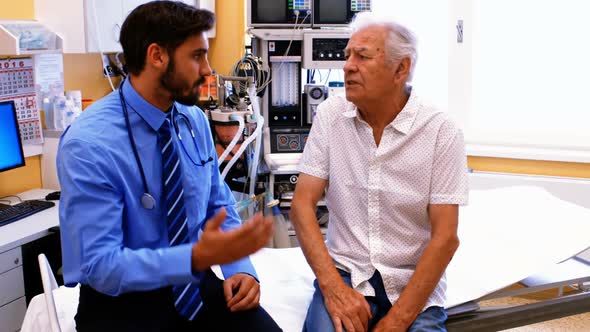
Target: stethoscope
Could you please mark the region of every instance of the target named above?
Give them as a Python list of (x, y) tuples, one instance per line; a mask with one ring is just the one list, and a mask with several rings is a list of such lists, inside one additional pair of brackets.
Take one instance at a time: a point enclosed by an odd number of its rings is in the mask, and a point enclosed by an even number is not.
[[(210, 156), (206, 159), (201, 158), (201, 156), (192, 126), (188, 117), (182, 113), (177, 111), (174, 106), (171, 111), (172, 115), (174, 131), (178, 138), (184, 152), (195, 166), (204, 166), (209, 162), (213, 161), (213, 157)], [(119, 95), (123, 110), (127, 130), (134, 156), (140, 172), (144, 191), (140, 198), (141, 205), (146, 209), (150, 210), (155, 208), (156, 202), (154, 198), (149, 191), (145, 174), (134, 138), (131, 125), (130, 124), (127, 104), (123, 92), (123, 85), (125, 81), (124, 79), (119, 86)], [(188, 152), (185, 146), (181, 136), (178, 123), (180, 121), (184, 121), (190, 132), (194, 146), (200, 159), (201, 159), (199, 163), (195, 162), (195, 161)]]

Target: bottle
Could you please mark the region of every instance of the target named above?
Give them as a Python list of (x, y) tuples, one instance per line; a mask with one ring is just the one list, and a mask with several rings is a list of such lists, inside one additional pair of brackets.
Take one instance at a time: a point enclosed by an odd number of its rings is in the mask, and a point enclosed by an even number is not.
[(291, 247), (290, 238), (288, 232), (288, 224), (280, 210), (278, 204), (278, 200), (276, 200), (276, 205), (272, 206), (272, 210), (274, 222), (274, 231), (273, 240), (274, 248), (286, 248)]
[(71, 97), (66, 97), (65, 107), (65, 111), (63, 121), (64, 125), (64, 129), (66, 128), (74, 121), (75, 117), (75, 109), (74, 102)]
[(62, 130), (65, 128), (64, 121), (66, 110), (66, 99), (64, 95), (60, 94), (55, 97), (53, 104), (53, 112), (54, 128), (58, 130)]
[(68, 97), (72, 99), (75, 107), (76, 107), (81, 110), (82, 110), (82, 98), (81, 91), (79, 90), (72, 90), (66, 92), (66, 97)]
[(55, 129), (54, 118), (54, 114), (53, 105), (49, 97), (45, 97), (44, 99), (43, 97), (43, 109), (45, 116), (45, 125), (47, 129)]

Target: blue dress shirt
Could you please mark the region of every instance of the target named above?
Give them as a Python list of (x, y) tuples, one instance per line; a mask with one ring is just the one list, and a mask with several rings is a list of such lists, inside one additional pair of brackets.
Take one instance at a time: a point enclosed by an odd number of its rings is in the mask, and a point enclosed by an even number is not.
[[(138, 166), (130, 142), (118, 91), (113, 92), (90, 106), (62, 135), (57, 156), (57, 169), (61, 186), (60, 217), (64, 277), (66, 285), (86, 284), (100, 292), (113, 296), (132, 291), (145, 291), (172, 285), (180, 285), (199, 281), (201, 274), (191, 272), (192, 243), (170, 247), (168, 237), (164, 198), (162, 194), (162, 163), (157, 141), (157, 131), (165, 120), (165, 114), (142, 98), (127, 80), (122, 87), (128, 107), (130, 123), (151, 195), (155, 198), (156, 206), (152, 211), (142, 207), (140, 199), (144, 191)], [(172, 136), (179, 152), (185, 205), (191, 243), (197, 242), (206, 221), (222, 206), (227, 209), (227, 218), (221, 228), (225, 230), (237, 227), (242, 223), (234, 207), (235, 201), (229, 189), (220, 176), (215, 149), (208, 122), (202, 111), (195, 107), (188, 107), (175, 103), (176, 110), (185, 114), (190, 120), (200, 155), (192, 141), (187, 124), (181, 119), (178, 124), (186, 151), (181, 148), (177, 135)], [(226, 278), (241, 272), (258, 277), (248, 257), (221, 267)], [(195, 161), (212, 157), (213, 161), (201, 166), (194, 165), (185, 153), (190, 154)]]

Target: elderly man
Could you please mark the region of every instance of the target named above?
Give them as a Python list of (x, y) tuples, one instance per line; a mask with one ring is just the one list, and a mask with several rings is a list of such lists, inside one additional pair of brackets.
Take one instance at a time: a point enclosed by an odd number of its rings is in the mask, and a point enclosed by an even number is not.
[[(347, 60), (344, 66), (346, 97), (331, 97), (320, 105), (299, 167), (300, 175), (290, 215), (305, 255), (316, 276), (314, 295), (307, 314), (304, 331), (443, 331), (447, 315), (444, 308), (446, 286), (444, 272), (459, 244), (457, 233), (459, 204), (466, 204), (468, 196), (467, 169), (462, 132), (449, 119), (447, 115), (424, 103), (409, 86), (416, 58), (415, 38), (409, 30), (395, 22), (379, 19), (368, 13), (358, 14), (351, 26), (353, 32), (345, 51)], [(324, 244), (315, 215), (316, 204), (324, 193), (330, 212), (327, 240)]]

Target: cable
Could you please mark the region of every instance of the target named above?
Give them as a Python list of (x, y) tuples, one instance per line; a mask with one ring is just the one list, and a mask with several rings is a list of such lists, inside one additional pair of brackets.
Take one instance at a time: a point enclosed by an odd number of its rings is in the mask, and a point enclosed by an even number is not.
[(121, 60), (120, 57), (123, 53), (121, 52), (117, 52), (114, 57), (115, 61), (116, 64), (123, 78), (123, 79), (127, 77), (126, 69)]
[(258, 133), (255, 142), (254, 151), (254, 155), (252, 159), (251, 168), (249, 173), (250, 175), (250, 183), (249, 194), (250, 196), (254, 195), (256, 181), (259, 163), (261, 158), (260, 154), (261, 152), (262, 138), (262, 134), (261, 130), (264, 123), (264, 119), (261, 114), (259, 105), (257, 97), (254, 91), (248, 91), (252, 95), (251, 102), (252, 106), (257, 122), (257, 126), (254, 134)]
[[(296, 11), (295, 24), (293, 29), (292, 36), (290, 40), (287, 48), (283, 56), (288, 56), (293, 41), (295, 37), (295, 33), (298, 31), (303, 30), (303, 24), (307, 18), (311, 13), (311, 11), (307, 11), (306, 15), (302, 21), (300, 26), (298, 30), (297, 24), (298, 24), (299, 11)], [(276, 71), (276, 72), (280, 72), (281, 69), (285, 61), (281, 61), (281, 62), (279, 66)], [(272, 76), (270, 79), (262, 88), (266, 88), (271, 82), (272, 80)]]
[[(103, 63), (103, 69), (105, 65), (104, 61), (106, 56), (107, 61), (109, 61), (107, 56), (103, 53), (101, 45), (100, 38), (98, 37), (99, 25), (97, 17), (96, 4), (95, 6), (96, 0), (91, 0), (92, 3), (93, 15), (95, 26), (95, 33), (94, 35), (97, 47), (102, 59)], [(116, 89), (113, 83), (109, 73), (107, 73), (107, 77), (110, 85), (113, 91), (117, 90)]]
[(326, 79), (324, 83), (324, 85), (325, 85), (327, 86), (329, 78), (331, 73), (331, 68), (328, 72)]
[[(232, 67), (231, 71), (233, 76), (246, 77), (253, 77), (257, 88), (257, 94), (263, 90), (263, 86), (269, 81), (270, 76), (267, 71), (261, 68), (262, 64), (261, 60), (255, 57), (251, 54), (246, 54), (243, 58), (239, 59)], [(245, 90), (245, 82), (239, 82), (240, 91)]]
[(16, 195), (10, 195), (2, 197), (1, 196), (0, 200), (5, 201), (12, 203), (13, 202), (9, 200), (5, 200), (5, 198), (13, 197), (18, 199), (20, 201), (18, 202), (23, 202), (22, 198)]
[[(252, 92), (250, 92), (251, 96), (253, 93), (254, 95), (250, 97), (254, 111), (254, 115), (257, 125), (255, 130), (253, 134), (244, 141), (237, 152), (229, 162), (223, 170), (221, 175), (224, 180), (229, 171), (241, 155), (246, 149), (255, 139), (257, 140), (257, 144), (261, 144), (260, 140), (256, 138), (258, 137), (262, 135), (262, 129), (264, 125), (264, 117), (260, 113), (259, 105), (257, 99), (254, 98), (258, 97)], [(255, 147), (255, 154), (258, 154), (254, 156), (253, 165), (254, 163), (257, 171), (258, 160), (260, 159), (260, 146)], [(251, 178), (251, 182), (255, 180), (255, 178)], [(255, 173), (252, 171), (248, 173)]]

